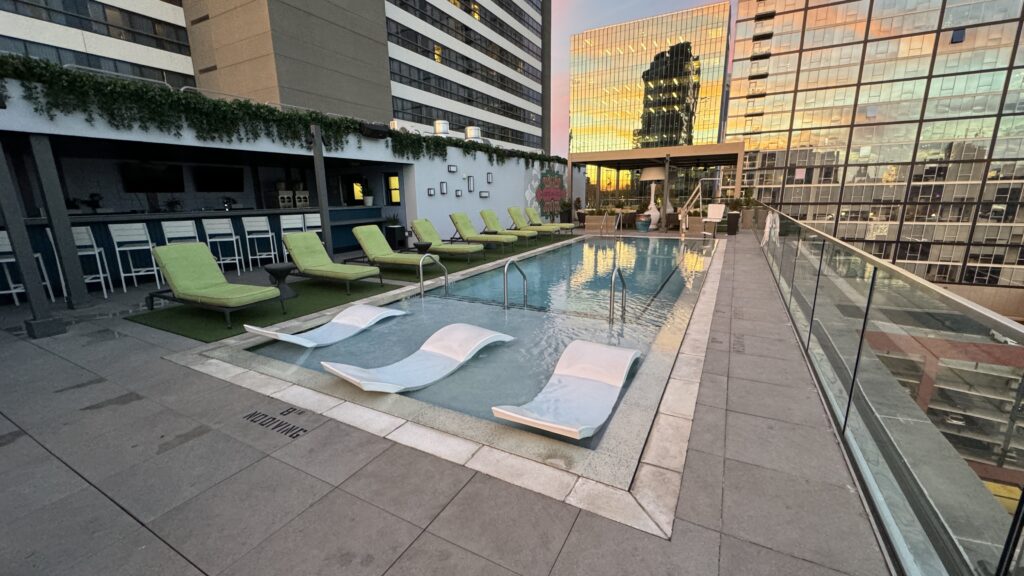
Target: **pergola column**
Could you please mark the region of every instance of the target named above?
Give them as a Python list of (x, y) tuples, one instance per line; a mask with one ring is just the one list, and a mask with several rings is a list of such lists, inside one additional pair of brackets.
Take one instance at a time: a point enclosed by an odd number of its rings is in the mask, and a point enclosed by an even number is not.
[(327, 252), (333, 259), (334, 249), (327, 186), (323, 144), (320, 125), (312, 124), (311, 129), (313, 159), (319, 209), (321, 220), (321, 232)]

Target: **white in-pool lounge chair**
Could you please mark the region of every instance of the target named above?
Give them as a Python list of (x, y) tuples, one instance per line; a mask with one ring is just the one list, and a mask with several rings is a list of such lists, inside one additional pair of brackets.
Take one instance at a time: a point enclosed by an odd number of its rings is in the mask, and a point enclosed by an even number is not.
[(382, 320), (389, 317), (405, 315), (404, 311), (367, 305), (354, 305), (342, 311), (330, 321), (321, 326), (300, 334), (291, 334), (276, 332), (261, 328), (248, 325), (243, 326), (247, 332), (308, 348), (314, 348), (328, 346), (349, 338), (368, 328)]
[(568, 345), (562, 354), (549, 381), (536, 397), (528, 403), (521, 406), (494, 406), (491, 411), (495, 417), (515, 422), (578, 440), (592, 436), (607, 420), (613, 409), (633, 363), (641, 354), (636, 350), (611, 346), (580, 340), (575, 340)]
[(415, 391), (426, 387), (455, 371), (486, 346), (493, 343), (513, 341), (514, 337), (469, 324), (456, 323), (445, 326), (436, 332), (413, 354), (393, 364), (377, 368), (362, 368), (344, 364), (325, 362), (321, 363), (325, 370), (351, 383), (365, 391), (396, 393)]

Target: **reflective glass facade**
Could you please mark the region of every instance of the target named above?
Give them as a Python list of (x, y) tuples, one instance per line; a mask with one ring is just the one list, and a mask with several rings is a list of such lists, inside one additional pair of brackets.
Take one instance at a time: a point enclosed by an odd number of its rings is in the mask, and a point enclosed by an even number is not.
[(1022, 0), (860, 0), (832, 4), (817, 0), (740, 0), (726, 139), (746, 143), (743, 188), (792, 215), (935, 282), (1024, 287), (1024, 98), (1024, 51), (1020, 50)]
[(722, 2), (692, 9), (587, 31), (573, 36), (571, 42), (571, 153), (623, 150), (634, 148), (716, 143), (720, 142), (729, 36), (730, 3)]

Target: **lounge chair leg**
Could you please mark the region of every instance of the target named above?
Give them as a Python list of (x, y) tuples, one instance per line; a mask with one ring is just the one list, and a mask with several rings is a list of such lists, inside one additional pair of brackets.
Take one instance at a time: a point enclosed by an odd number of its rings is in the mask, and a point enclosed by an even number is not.
[(383, 283), (382, 273), (378, 275), (379, 282), (381, 286), (385, 285)]
[(346, 281), (346, 294), (349, 295), (351, 294), (350, 286), (350, 282), (348, 281)]
[(226, 310), (223, 313), (225, 320), (226, 326), (228, 329), (232, 328), (231, 320), (230, 315), (230, 311)]
[[(152, 296), (151, 295), (147, 295), (146, 300), (146, 306), (148, 310), (152, 311), (154, 308), (154, 300)], [(101, 280), (102, 282), (102, 277)]]
[(286, 314), (285, 304), (283, 299), (280, 299), (279, 301), (283, 315)]

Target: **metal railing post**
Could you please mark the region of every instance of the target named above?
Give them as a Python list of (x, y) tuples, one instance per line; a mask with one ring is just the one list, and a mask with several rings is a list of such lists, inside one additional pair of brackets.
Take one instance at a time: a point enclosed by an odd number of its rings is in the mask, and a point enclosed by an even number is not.
[(509, 268), (513, 267), (519, 272), (522, 277), (523, 283), (523, 306), (526, 307), (528, 303), (528, 284), (526, 275), (516, 260), (510, 258), (505, 264), (503, 272), (503, 280), (504, 308), (508, 309), (509, 304), (508, 285), (508, 276)]
[(421, 258), (418, 265), (420, 292), (421, 299), (425, 296), (423, 270), (424, 263), (428, 258), (441, 267), (444, 274), (444, 282), (445, 296), (449, 295), (449, 288), (448, 270), (435, 255), (429, 254), (424, 254)]
[(616, 265), (613, 270), (611, 277), (611, 284), (609, 302), (609, 323), (614, 323), (614, 312), (616, 288), (616, 278), (618, 278), (622, 285), (621, 306), (621, 320), (625, 322), (626, 308), (627, 286), (623, 275), (618, 265)]
[(871, 305), (877, 277), (878, 268), (872, 265), (872, 272), (865, 307), (864, 317), (862, 323), (857, 351), (854, 366), (852, 373), (850, 389), (848, 393), (848, 400), (842, 427), (842, 433), (844, 436), (846, 430), (852, 404), (864, 343), (870, 315)]
[(809, 345), (813, 329), (813, 324), (815, 316), (817, 300), (820, 285), (820, 281), (824, 262), (824, 257), (827, 244), (823, 238), (822, 240), (821, 251), (814, 292), (812, 300), (810, 315), (808, 323), (808, 332), (806, 341), (804, 344), (805, 351), (809, 351)]

